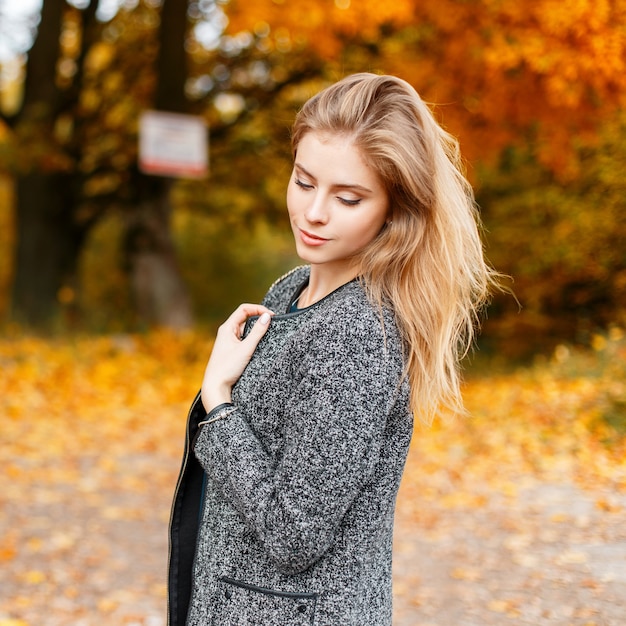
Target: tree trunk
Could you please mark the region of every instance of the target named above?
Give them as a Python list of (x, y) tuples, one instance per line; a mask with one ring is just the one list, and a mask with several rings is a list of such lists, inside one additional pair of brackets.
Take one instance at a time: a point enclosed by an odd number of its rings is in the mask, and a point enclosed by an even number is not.
[[(75, 279), (78, 255), (84, 239), (85, 230), (76, 227), (72, 213), (75, 202), (71, 175), (61, 172), (47, 171), (37, 163), (30, 163), (30, 170), (16, 173), (16, 224), (15, 273), (12, 288), (11, 315), (17, 322), (42, 329), (50, 328), (58, 318), (60, 298), (71, 308), (73, 292), (68, 289), (61, 292), (62, 286)], [(67, 5), (65, 0), (45, 0), (42, 5), (41, 19), (36, 38), (27, 60), (22, 107), (9, 121), (20, 137), (20, 124), (30, 129), (27, 134), (44, 137), (52, 132), (54, 121), (61, 105), (62, 94), (56, 82), (56, 68), (59, 56), (63, 17)]]
[[(191, 327), (193, 320), (188, 292), (177, 265), (170, 224), (171, 206), (169, 194), (172, 182), (163, 178), (137, 174), (137, 204), (129, 213), (125, 249), (131, 276), (131, 283), (138, 313), (143, 323), (179, 329)], [(187, 28), (188, 0), (164, 0), (161, 9), (161, 26), (159, 34), (159, 53), (157, 61), (157, 82), (154, 105), (156, 109), (165, 111), (184, 112), (188, 104), (184, 92), (186, 69), (185, 39)]]
[(179, 330), (191, 327), (193, 321), (188, 293), (177, 264), (175, 250), (172, 239), (170, 222), (171, 210), (169, 199), (169, 182), (161, 178), (143, 177), (140, 181), (140, 201), (134, 210), (127, 212), (127, 224), (124, 245), (124, 251), (130, 273), (130, 281), (135, 301), (136, 310), (141, 322), (149, 326), (162, 326)]
[(49, 329), (53, 323), (58, 320), (62, 301), (69, 313), (74, 309), (74, 285), (79, 254), (86, 232), (75, 225), (72, 214), (73, 204), (70, 197), (68, 176), (60, 173), (47, 174), (35, 172), (18, 177), (16, 189), (17, 217), (16, 221), (17, 237), (15, 256), (15, 273), (12, 298), (12, 317), (20, 323), (43, 329)]

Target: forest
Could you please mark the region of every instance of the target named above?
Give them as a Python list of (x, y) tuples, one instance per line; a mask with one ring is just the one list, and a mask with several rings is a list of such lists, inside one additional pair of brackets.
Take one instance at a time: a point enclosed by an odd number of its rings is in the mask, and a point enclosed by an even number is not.
[[(464, 390), (469, 418), (442, 420), (416, 433), (399, 500), (395, 622), (398, 626), (544, 624), (563, 626), (616, 626), (624, 624), (626, 481), (626, 0), (393, 0), (36, 0), (22, 3), (0, 0), (0, 470), (5, 487), (0, 495), (0, 565), (10, 573), (0, 590), (0, 626), (103, 624), (162, 626), (169, 503), (180, 458), (186, 408), (198, 387), (216, 326), (242, 301), (258, 301), (277, 276), (298, 264), (284, 204), (291, 166), (289, 128), (299, 107), (321, 88), (352, 72), (394, 73), (413, 85), (445, 128), (458, 138), (483, 222), (486, 257), (506, 279), (507, 290), (493, 298), (476, 345), (466, 362)], [(146, 110), (189, 115), (207, 126), (208, 173), (196, 176), (154, 175), (140, 164), (140, 119)], [(441, 542), (442, 535), (460, 537), (466, 552)], [(561, 509), (547, 494), (569, 494)], [(421, 558), (441, 585), (416, 566)]]
[[(625, 98), (624, 6), (620, 1), (561, 3), (539, 0), (514, 7), (511, 3), (443, 1), (355, 2), (257, 0), (253, 3), (173, 0), (122, 3), (107, 14), (94, 1), (73, 4), (60, 0), (46, 0), (30, 18), (31, 46), (2, 61), (0, 144), (2, 255), (0, 262), (0, 312), (6, 322), (44, 330), (132, 331), (156, 326), (181, 327), (218, 321), (240, 300), (258, 298), (279, 271), (296, 263), (285, 218), (284, 192), (290, 166), (289, 127), (297, 108), (320, 87), (355, 70), (397, 74), (413, 84), (447, 129), (459, 137), (485, 227), (485, 248), (492, 265), (511, 278), (514, 295), (495, 300), (483, 341), (516, 357), (537, 350), (551, 350), (560, 341), (583, 343), (624, 319), (626, 264), (620, 242), (624, 240)], [(138, 166), (138, 119), (146, 109), (199, 115), (209, 127), (209, 174), (196, 180), (147, 175)], [(7, 41), (16, 20), (5, 5), (1, 32)]]

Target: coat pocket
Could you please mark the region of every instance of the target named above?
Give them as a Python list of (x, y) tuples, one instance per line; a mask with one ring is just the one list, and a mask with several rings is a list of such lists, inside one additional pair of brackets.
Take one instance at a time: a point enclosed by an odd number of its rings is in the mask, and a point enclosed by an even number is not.
[(315, 607), (317, 599), (317, 593), (297, 592), (287, 592), (262, 587), (225, 577), (219, 578), (216, 602), (216, 610), (213, 622), (213, 626), (310, 626), (314, 623)]

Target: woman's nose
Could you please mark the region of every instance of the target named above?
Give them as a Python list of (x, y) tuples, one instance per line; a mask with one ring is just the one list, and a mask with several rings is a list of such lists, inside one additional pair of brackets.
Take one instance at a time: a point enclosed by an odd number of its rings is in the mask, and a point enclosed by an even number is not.
[(316, 192), (315, 196), (305, 209), (305, 216), (308, 221), (312, 223), (322, 223), (324, 224), (328, 222), (328, 210), (326, 205), (326, 201), (322, 194)]

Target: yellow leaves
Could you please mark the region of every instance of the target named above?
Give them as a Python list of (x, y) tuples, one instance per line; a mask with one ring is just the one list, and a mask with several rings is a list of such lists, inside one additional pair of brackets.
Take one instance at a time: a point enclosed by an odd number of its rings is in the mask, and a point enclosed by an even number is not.
[(79, 100), (81, 107), (85, 113), (94, 113), (98, 111), (102, 103), (101, 95), (97, 89), (84, 88), (80, 93)]
[[(0, 492), (0, 527), (11, 529), (0, 538), (0, 565), (8, 574), (0, 591), (0, 623), (44, 624), (103, 623), (142, 626), (161, 622), (164, 608), (164, 577), (167, 548), (165, 533), (171, 496), (182, 450), (187, 407), (200, 383), (211, 340), (199, 334), (175, 334), (165, 331), (143, 336), (126, 335), (46, 341), (39, 338), (0, 339), (0, 464), (3, 488)], [(159, 609), (146, 608), (146, 597)]]
[(110, 613), (118, 607), (119, 603), (113, 598), (106, 597), (99, 600), (97, 604), (98, 611), (105, 614)]
[(475, 581), (480, 580), (481, 576), (481, 571), (475, 568), (458, 567), (452, 570), (451, 577), (458, 580), (462, 580)]
[(44, 545), (43, 539), (38, 537), (31, 537), (26, 543), (27, 548), (30, 552), (37, 553), (41, 551)]
[[(99, 442), (102, 438), (110, 443), (110, 454), (101, 458), (101, 472), (115, 472), (116, 451), (130, 445), (143, 450), (162, 447), (162, 436), (168, 432), (176, 438), (171, 450), (181, 441), (180, 418), (174, 422), (154, 417), (161, 415), (162, 407), (174, 404), (184, 413), (184, 405), (194, 393), (194, 381), (201, 380), (202, 364), (207, 357), (208, 340), (197, 338), (198, 347), (190, 336), (177, 337), (166, 332), (159, 332), (149, 337), (134, 337), (126, 336), (78, 340), (74, 343), (58, 343), (29, 338), (18, 341), (5, 341), (0, 344), (0, 360), (3, 364), (3, 374), (0, 387), (3, 399), (2, 423), (3, 437), (12, 442), (11, 457), (21, 462), (7, 462), (6, 454), (0, 454), (3, 465), (14, 478), (31, 474), (32, 468), (44, 465), (46, 457), (55, 458), (60, 454), (72, 455), (80, 450), (100, 451)], [(49, 475), (64, 476), (70, 482), (75, 471), (73, 467), (57, 466)], [(169, 380), (172, 372), (167, 365), (173, 361), (177, 363), (178, 374)], [(25, 424), (29, 425), (29, 437), (21, 436)]]
[(512, 600), (492, 600), (487, 603), (487, 608), (491, 611), (499, 613), (504, 613), (513, 618), (515, 617), (519, 617), (520, 614), (519, 609), (520, 602)]
[(31, 570), (26, 572), (21, 576), (21, 580), (28, 585), (39, 585), (43, 583), (46, 579), (46, 575), (42, 572), (38, 570)]
[(588, 555), (586, 553), (574, 550), (568, 550), (558, 555), (556, 562), (562, 564), (579, 564), (586, 563), (588, 559)]
[[(49, 340), (30, 337), (0, 339), (0, 463), (4, 483), (0, 495), (0, 521), (12, 529), (0, 539), (0, 563), (17, 591), (0, 596), (0, 626), (33, 626), (45, 623), (41, 615), (54, 615), (55, 623), (151, 624), (147, 603), (164, 606), (165, 535), (170, 499), (183, 445), (183, 428), (188, 405), (199, 385), (210, 348), (210, 337), (197, 333), (176, 334), (160, 330), (148, 335), (119, 335)], [(583, 570), (585, 588), (599, 594), (602, 586), (594, 580), (593, 536), (599, 518), (603, 523), (595, 536), (601, 541), (609, 525), (619, 526), (626, 492), (626, 442), (603, 418), (608, 395), (623, 393), (626, 344), (622, 329), (612, 328), (588, 354), (561, 345), (550, 360), (531, 369), (502, 374), (473, 375), (465, 385), (465, 398), (472, 417), (443, 423), (416, 432), (397, 507), (411, 530), (398, 538), (396, 554), (411, 564), (396, 590), (412, 610), (428, 611), (442, 580), (460, 590), (481, 589), (472, 605), (513, 620), (522, 617), (535, 624), (522, 597), (541, 597), (542, 572), (548, 567), (567, 572)], [(441, 572), (430, 582), (420, 554), (412, 558), (414, 535), (434, 546)], [(496, 565), (521, 570), (525, 587), (507, 596), (519, 581), (496, 588), (503, 575)], [(135, 557), (145, 562), (142, 575), (125, 578), (129, 531)], [(454, 561), (439, 552), (445, 540), (454, 543)], [(572, 510), (570, 497), (588, 493), (582, 508)], [(577, 484), (581, 487), (542, 491), (543, 484)], [(487, 554), (477, 559), (474, 551), (481, 540), (488, 545)], [(580, 607), (580, 617), (594, 618), (592, 608)], [(533, 495), (526, 509), (519, 508), (526, 492)], [(559, 543), (566, 533), (573, 533), (576, 542)], [(500, 536), (491, 534), (497, 520)], [(604, 439), (613, 432), (610, 446)]]
[(439, 500), (443, 506), (450, 508), (455, 508), (459, 507), (468, 508), (478, 508), (486, 504), (486, 497), (482, 494), (476, 494), (459, 491), (446, 494), (439, 498)]
[(624, 511), (624, 507), (618, 504), (612, 502), (606, 498), (601, 498), (596, 501), (596, 505), (600, 510), (611, 513), (621, 513)]
[(115, 46), (111, 43), (101, 41), (95, 43), (90, 49), (86, 61), (86, 68), (89, 72), (98, 73), (102, 72), (113, 62), (116, 52)]
[[(616, 330), (603, 337), (602, 350), (583, 353), (561, 345), (552, 362), (512, 373), (473, 375), (465, 385), (465, 398), (472, 417), (438, 424), (432, 431), (416, 432), (399, 499), (399, 518), (405, 529), (418, 528), (415, 568), (422, 578), (415, 593), (429, 606), (440, 600), (439, 616), (447, 609), (453, 614), (470, 614), (479, 606), (497, 617), (473, 613), (477, 623), (489, 623), (501, 615), (503, 621), (537, 623), (562, 615), (574, 620), (611, 619), (603, 611), (609, 599), (601, 582), (623, 573), (621, 552), (626, 488), (626, 438), (623, 430), (606, 444), (607, 432), (596, 427), (607, 390), (625, 377), (624, 334)], [(592, 596), (581, 591), (574, 609), (551, 589), (562, 581), (576, 589), (591, 590)], [(449, 581), (431, 580), (431, 572), (438, 567), (446, 568)], [(409, 550), (405, 540), (398, 542), (400, 558)], [(616, 549), (615, 566), (606, 563), (606, 555)]]

